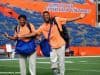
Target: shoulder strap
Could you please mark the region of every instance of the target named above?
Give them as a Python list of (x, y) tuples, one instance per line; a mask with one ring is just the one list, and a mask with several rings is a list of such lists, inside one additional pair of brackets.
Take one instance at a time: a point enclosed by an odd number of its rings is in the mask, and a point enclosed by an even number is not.
[(48, 39), (47, 39), (49, 42), (50, 38), (50, 37), (52, 25), (50, 22), (50, 27), (48, 35)]
[(18, 32), (19, 32), (20, 28), (19, 25), (15, 27), (15, 31)]
[[(60, 31), (60, 29), (57, 23), (55, 18), (54, 17), (54, 22), (56, 25), (60, 34), (63, 38), (65, 41), (66, 42), (67, 42), (66, 48), (70, 47), (69, 46), (69, 37), (67, 29), (64, 28), (66, 27), (62, 26), (62, 29), (63, 31)], [(66, 34), (66, 37), (64, 37), (64, 34)], [(66, 31), (65, 33), (64, 30), (66, 30)]]
[(17, 25), (14, 30), (17, 32)]
[(28, 22), (27, 25), (27, 26), (30, 31), (31, 33), (32, 31), (31, 26)]
[(53, 21), (55, 25), (56, 23), (57, 28), (58, 28), (59, 33), (61, 33), (60, 29), (56, 20), (54, 16)]

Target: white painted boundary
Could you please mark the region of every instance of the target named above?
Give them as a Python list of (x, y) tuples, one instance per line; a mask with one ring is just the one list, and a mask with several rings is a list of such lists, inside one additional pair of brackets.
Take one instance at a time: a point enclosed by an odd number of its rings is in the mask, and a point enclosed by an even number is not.
[[(100, 56), (71, 56), (67, 57), (64, 58), (91, 58), (100, 57)], [(13, 58), (15, 59), (0, 59), (0, 61), (13, 60), (18, 60), (18, 58)], [(37, 59), (49, 59), (49, 57), (37, 57)]]
[(15, 74), (20, 74), (20, 72), (0, 72), (0, 74), (6, 75), (4, 74), (8, 75), (7, 74), (17, 75)]
[[(100, 70), (86, 70), (74, 69), (65, 69), (67, 72), (67, 70), (78, 71), (84, 71), (87, 72), (85, 71), (90, 72), (100, 72)], [(38, 67), (36, 68), (46, 69), (50, 69), (50, 68)]]

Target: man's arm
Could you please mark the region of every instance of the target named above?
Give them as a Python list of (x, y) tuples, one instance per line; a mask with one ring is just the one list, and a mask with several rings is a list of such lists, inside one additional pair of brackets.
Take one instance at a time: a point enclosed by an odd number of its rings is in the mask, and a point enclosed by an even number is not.
[(75, 21), (83, 18), (87, 15), (85, 14), (80, 14), (80, 16), (75, 18), (69, 18), (66, 20), (67, 22), (71, 21)]
[(9, 36), (8, 33), (6, 33), (3, 35), (9, 39), (13, 40), (17, 40), (17, 36)]
[(41, 35), (43, 27), (41, 26), (40, 25), (39, 29), (38, 29), (31, 33), (20, 36), (21, 37), (17, 36), (20, 38), (26, 38), (30, 37), (37, 36)]
[(56, 21), (60, 22), (62, 26), (63, 25), (67, 23), (65, 22), (75, 21), (83, 18), (87, 15), (85, 14), (80, 14), (78, 17), (74, 18), (62, 18), (56, 17)]
[(30, 22), (31, 31), (32, 32), (24, 35), (18, 36), (20, 38), (27, 38), (31, 37), (36, 36), (36, 32), (35, 34), (36, 31), (34, 25), (31, 23)]
[(20, 38), (27, 38), (32, 37), (37, 35), (36, 32), (32, 32), (32, 33), (19, 36), (17, 37)]

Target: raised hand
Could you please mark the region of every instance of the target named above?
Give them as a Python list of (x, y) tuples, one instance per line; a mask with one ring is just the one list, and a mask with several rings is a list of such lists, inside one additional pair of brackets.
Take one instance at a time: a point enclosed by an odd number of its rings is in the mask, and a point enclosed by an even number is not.
[(80, 18), (84, 18), (86, 15), (87, 14), (80, 14)]

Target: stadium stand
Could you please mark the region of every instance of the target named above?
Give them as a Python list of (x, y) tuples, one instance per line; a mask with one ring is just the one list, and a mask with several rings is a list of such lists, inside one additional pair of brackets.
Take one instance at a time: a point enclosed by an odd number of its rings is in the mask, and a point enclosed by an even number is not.
[[(66, 24), (66, 26), (69, 32), (70, 38), (71, 42), (70, 40), (70, 45), (73, 46), (100, 46), (100, 28), (91, 27), (90, 25), (80, 24), (79, 24), (72, 22), (70, 22)], [(16, 19), (9, 17), (6, 16), (1, 13), (0, 14), (0, 31), (3, 32), (7, 32), (11, 35), (13, 35), (14, 32), (13, 31), (15, 26), (18, 24)], [(29, 12), (28, 10), (25, 10), (15, 7), (13, 9), (16, 13), (21, 14), (23, 14), (27, 16), (28, 17), (28, 21), (34, 24), (37, 29), (43, 22), (43, 20), (41, 14), (39, 12), (33, 11)], [(0, 36), (0, 45), (2, 45), (6, 43), (8, 39), (7, 39), (2, 36)]]

